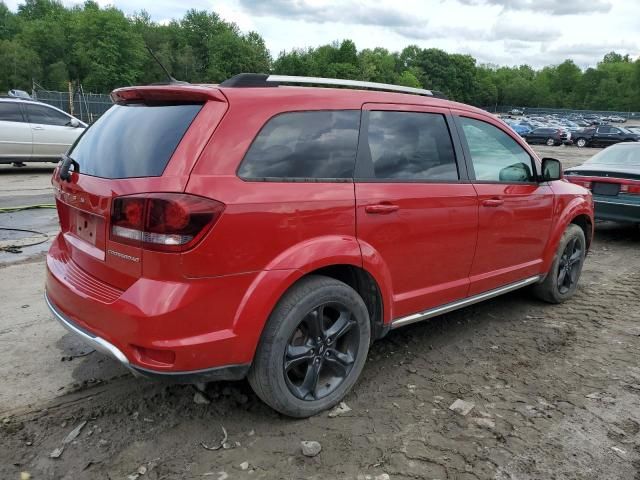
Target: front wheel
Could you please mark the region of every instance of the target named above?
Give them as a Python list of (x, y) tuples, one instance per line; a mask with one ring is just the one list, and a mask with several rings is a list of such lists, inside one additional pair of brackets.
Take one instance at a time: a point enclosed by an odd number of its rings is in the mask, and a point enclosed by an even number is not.
[(578, 138), (576, 141), (576, 145), (581, 148), (583, 148), (587, 146), (587, 142), (586, 139), (582, 138)]
[(546, 145), (549, 146), (554, 146), (556, 142), (553, 138), (548, 138), (546, 142)]
[(263, 332), (248, 378), (256, 394), (266, 403), (279, 412), (289, 416), (302, 418), (314, 415), (337, 404), (355, 384), (365, 364), (371, 335), (369, 315), (363, 300), (355, 290), (344, 283), (328, 277), (314, 275), (301, 279), (284, 295), (272, 313)]
[(541, 299), (550, 303), (561, 303), (569, 299), (575, 294), (586, 254), (586, 241), (584, 232), (578, 225), (570, 224), (565, 231), (559, 243), (558, 248), (551, 267), (544, 281), (534, 287), (534, 293)]

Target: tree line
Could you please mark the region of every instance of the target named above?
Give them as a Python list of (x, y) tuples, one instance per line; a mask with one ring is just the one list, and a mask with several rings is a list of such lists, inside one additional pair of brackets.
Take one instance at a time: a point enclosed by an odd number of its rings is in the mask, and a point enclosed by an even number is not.
[(439, 90), (455, 100), (480, 106), (504, 105), (628, 111), (640, 111), (640, 61), (611, 51), (593, 68), (582, 70), (570, 59), (537, 70), (527, 65), (515, 67), (480, 64), (471, 56), (411, 45), (398, 52), (380, 48), (358, 50), (353, 40), (345, 40), (314, 48), (300, 49), (294, 47), (272, 58), (262, 37), (256, 32), (243, 32), (233, 23), (225, 21), (214, 12), (190, 10), (181, 18), (165, 23), (155, 23), (145, 11), (129, 16), (114, 7), (101, 8), (96, 2), (90, 0), (79, 6), (66, 7), (56, 0), (26, 0), (14, 13), (0, 0), (0, 92), (13, 88), (31, 90), (32, 80), (50, 90), (67, 90), (69, 81), (83, 84), (84, 90), (103, 94), (119, 86), (157, 82), (165, 78), (161, 69), (146, 51), (147, 45), (177, 78), (193, 83), (216, 83), (242, 72), (270, 72), (280, 74), (342, 78), (388, 83)]

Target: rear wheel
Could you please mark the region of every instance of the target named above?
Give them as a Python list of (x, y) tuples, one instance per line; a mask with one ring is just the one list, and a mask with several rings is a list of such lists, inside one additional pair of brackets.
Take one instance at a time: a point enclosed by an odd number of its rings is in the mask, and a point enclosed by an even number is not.
[(553, 138), (548, 138), (546, 142), (546, 145), (549, 146), (553, 146), (557, 143), (556, 142)]
[(332, 278), (314, 275), (303, 279), (295, 285), (284, 295), (271, 315), (265, 328), (248, 377), (250, 384), (258, 396), (267, 404), (281, 413), (294, 417), (306, 417), (316, 414), (337, 404), (354, 385), (365, 363), (370, 340), (370, 323), (367, 308), (359, 294), (349, 286)]
[(587, 146), (587, 142), (585, 138), (578, 138), (576, 141), (576, 145), (581, 148), (582, 148)]
[(583, 231), (578, 225), (570, 224), (565, 231), (559, 243), (555, 257), (550, 270), (542, 283), (534, 287), (534, 293), (541, 299), (550, 303), (560, 303), (566, 301), (575, 294), (586, 254), (586, 239)]

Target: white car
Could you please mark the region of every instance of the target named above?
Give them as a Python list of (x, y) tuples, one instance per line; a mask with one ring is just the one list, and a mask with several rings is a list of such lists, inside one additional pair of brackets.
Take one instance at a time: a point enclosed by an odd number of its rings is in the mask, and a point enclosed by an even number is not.
[(88, 125), (59, 109), (49, 105), (33, 101), (14, 98), (0, 98), (0, 163), (14, 163), (19, 165), (23, 162), (37, 161), (42, 162), (57, 162), (62, 154), (64, 154)]

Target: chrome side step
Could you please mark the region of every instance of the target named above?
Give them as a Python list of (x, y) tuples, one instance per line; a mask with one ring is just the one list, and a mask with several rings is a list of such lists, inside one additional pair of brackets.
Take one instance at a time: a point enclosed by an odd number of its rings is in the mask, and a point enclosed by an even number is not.
[(495, 297), (518, 289), (536, 283), (542, 277), (538, 275), (492, 290), (470, 297), (454, 302), (413, 314), (395, 319), (391, 323), (391, 329), (393, 329), (417, 322), (443, 314)]

